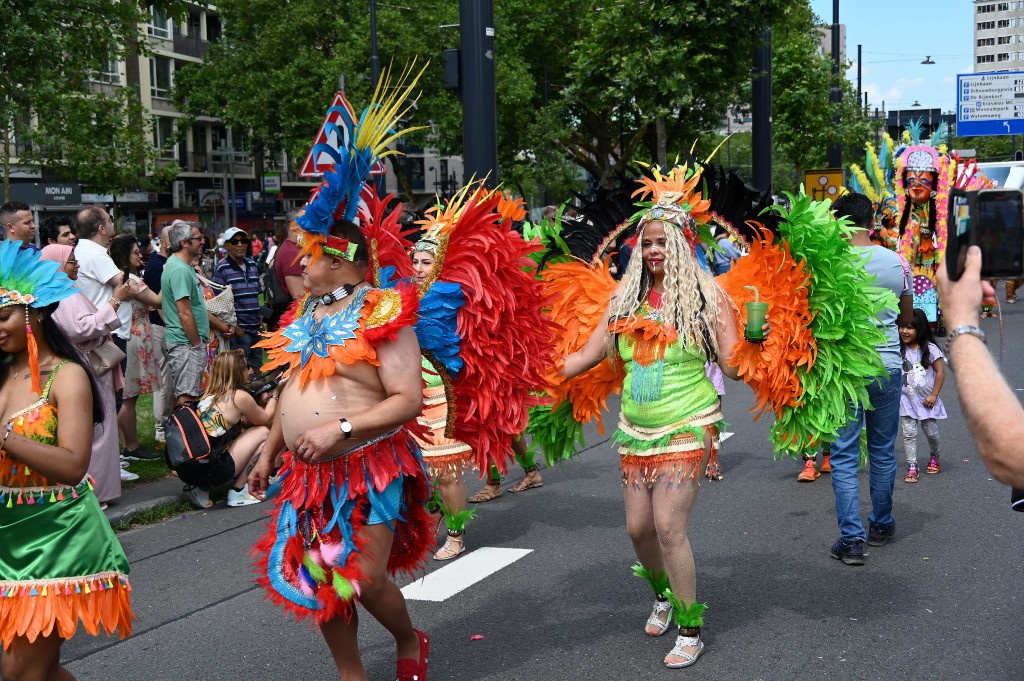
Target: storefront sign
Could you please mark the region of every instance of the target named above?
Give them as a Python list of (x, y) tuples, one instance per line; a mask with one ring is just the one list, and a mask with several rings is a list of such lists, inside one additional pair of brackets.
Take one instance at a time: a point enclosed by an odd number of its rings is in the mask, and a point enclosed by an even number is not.
[(82, 203), (81, 185), (75, 183), (11, 183), (10, 188), (10, 195), (12, 200), (26, 203), (30, 205), (47, 206), (76, 206)]

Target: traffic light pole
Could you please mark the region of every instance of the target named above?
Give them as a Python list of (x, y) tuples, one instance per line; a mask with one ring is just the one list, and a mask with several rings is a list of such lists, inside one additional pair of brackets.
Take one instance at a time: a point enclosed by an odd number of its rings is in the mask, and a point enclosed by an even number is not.
[(498, 182), (496, 124), (496, 101), (493, 5), (493, 0), (460, 0), (461, 52), (460, 86), (463, 109), (463, 139), (464, 183), (474, 178), (478, 180), (486, 178), (486, 186), (495, 188)]

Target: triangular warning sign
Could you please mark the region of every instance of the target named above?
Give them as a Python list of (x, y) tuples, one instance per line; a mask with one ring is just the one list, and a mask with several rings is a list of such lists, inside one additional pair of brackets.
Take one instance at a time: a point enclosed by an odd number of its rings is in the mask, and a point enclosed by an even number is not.
[(343, 92), (337, 92), (306, 158), (299, 173), (300, 177), (317, 177), (323, 175), (324, 170), (328, 169), (334, 165), (334, 161), (331, 157), (330, 152), (320, 145), (325, 145), (336, 152), (341, 148), (347, 148), (350, 144), (349, 136), (357, 120), (353, 109)]

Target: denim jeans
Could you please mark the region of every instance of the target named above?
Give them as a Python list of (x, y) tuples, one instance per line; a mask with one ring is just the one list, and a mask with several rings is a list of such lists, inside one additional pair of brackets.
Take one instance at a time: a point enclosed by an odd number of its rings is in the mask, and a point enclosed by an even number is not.
[(869, 467), (869, 480), (872, 509), (868, 518), (870, 522), (882, 525), (891, 525), (894, 521), (892, 515), (892, 497), (896, 474), (895, 444), (899, 427), (899, 416), (902, 382), (902, 368), (888, 370), (888, 376), (870, 384), (867, 389), (873, 409), (867, 411), (860, 405), (853, 408), (851, 421), (838, 434), (838, 439), (831, 449), (831, 479), (836, 501), (836, 515), (842, 539), (849, 541), (866, 539), (860, 513), (858, 466), (861, 430), (866, 426)]
[(244, 350), (247, 364), (252, 367), (254, 372), (258, 374), (263, 364), (263, 349), (252, 346), (261, 339), (259, 334), (247, 333), (241, 336), (233, 336), (230, 340), (230, 345), (231, 349)]

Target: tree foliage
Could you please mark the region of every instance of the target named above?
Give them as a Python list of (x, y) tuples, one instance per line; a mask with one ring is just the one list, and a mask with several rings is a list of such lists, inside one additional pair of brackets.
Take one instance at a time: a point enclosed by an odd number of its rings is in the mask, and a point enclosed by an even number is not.
[[(546, 186), (559, 198), (578, 185), (579, 167), (602, 182), (629, 168), (633, 160), (654, 160), (658, 150), (657, 121), (664, 123), (664, 145), (672, 158), (689, 149), (695, 139), (718, 127), (728, 105), (743, 98), (750, 81), (751, 55), (762, 27), (788, 22), (793, 11), (806, 7), (806, 0), (680, 0), (669, 5), (601, 0), (495, 0), (495, 47), (498, 106), (499, 176), (524, 195)], [(370, 59), (368, 2), (343, 3), (327, 7), (317, 0), (222, 0), (216, 4), (226, 26), (223, 38), (209, 49), (201, 66), (180, 71), (176, 85), (179, 105), (193, 115), (215, 115), (230, 125), (250, 129), (256, 151), (288, 151), (293, 158), (304, 158), (341, 73), (350, 99), (359, 108), (370, 96)], [(457, 96), (443, 89), (442, 50), (459, 46), (458, 29), (441, 26), (459, 23), (458, 2), (425, 0), (402, 7), (378, 4), (378, 35), (381, 63), (401, 66), (416, 58), (432, 62), (420, 83), (422, 93), (411, 124), (430, 124), (430, 129), (411, 139), (414, 143), (438, 148), (443, 155), (458, 154), (462, 149), (461, 107)]]
[[(840, 144), (847, 162), (849, 150), (860, 150), (871, 135), (870, 128), (863, 115), (856, 91), (845, 75), (845, 67), (836, 77), (831, 74), (831, 58), (817, 53), (820, 36), (816, 28), (818, 22), (807, 6), (795, 6), (787, 22), (781, 24), (773, 40), (773, 144), (785, 160), (795, 165), (798, 174), (806, 169), (825, 166), (828, 147), (832, 144)], [(842, 102), (830, 102), (830, 91), (833, 86), (842, 88)]]
[[(108, 61), (122, 60), (144, 48), (137, 26), (145, 22), (149, 2), (114, 0), (0, 0), (0, 46), (0, 133), (4, 146), (4, 200), (9, 194), (9, 166), (13, 139), (28, 145), (18, 152), (24, 164), (44, 167), (68, 178), (80, 178), (102, 191), (142, 184), (148, 163), (154, 158), (146, 116), (134, 92), (99, 88), (87, 78), (90, 73), (101, 71)], [(155, 3), (176, 12), (183, 6), (176, 0)], [(157, 182), (166, 176), (157, 174)]]

